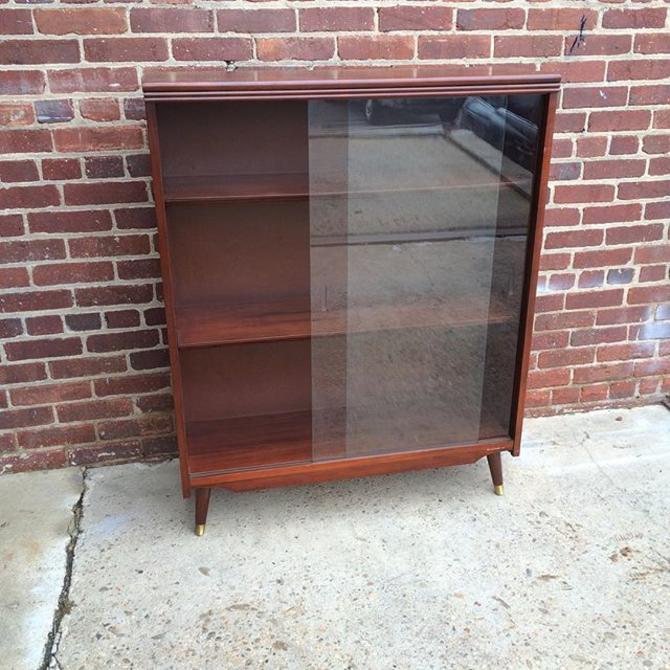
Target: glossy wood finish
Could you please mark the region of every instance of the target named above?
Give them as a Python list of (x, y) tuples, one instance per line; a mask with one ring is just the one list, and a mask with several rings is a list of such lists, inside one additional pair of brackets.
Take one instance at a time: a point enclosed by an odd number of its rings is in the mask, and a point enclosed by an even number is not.
[(492, 454), (488, 454), (487, 458), (492, 480), (497, 493), (502, 494), (503, 479), (502, 460), (500, 451)]
[[(186, 69), (156, 73), (144, 80), (176, 414), (183, 494), (195, 487), (197, 523), (204, 523), (212, 485), (241, 490), (297, 484), (473, 462), (487, 455), (494, 480), (502, 483), (501, 450), (518, 454), (541, 238), (541, 229), (559, 77), (552, 75), (510, 76), (493, 72), (489, 76), (463, 77), (445, 76), (441, 67), (270, 69), (240, 68), (232, 72)], [(388, 306), (382, 304), (316, 311), (310, 301), (310, 198), (330, 198), (338, 208), (337, 197), (392, 197), (404, 191), (429, 194), (478, 186), (532, 197), (521, 315), (497, 295), (482, 307), (452, 295)], [(474, 184), (467, 178), (410, 185), (397, 182), (359, 193), (347, 191), (336, 176), (330, 186), (309, 184), (306, 138), (307, 100), (482, 95), (516, 93), (547, 94), (540, 135), (542, 150), (530, 188), (528, 180), (502, 175), (501, 180)], [(518, 319), (519, 341), (515, 370), (508, 372), (513, 393), (512, 431), (506, 432), (507, 413), (495, 410), (496, 398), (485, 396), (478, 442), (457, 420), (466, 408), (455, 403), (440, 426), (421, 448), (412, 443), (412, 418), (357, 437), (352, 452), (336, 436), (314, 453), (312, 429), (310, 350), (314, 341), (352, 334), (417, 329), (490, 327), (501, 329), (493, 347), (505, 347), (511, 333), (515, 336)], [(317, 244), (334, 248), (329, 260), (335, 273), (343, 267), (338, 246), (434, 241), (473, 233), (457, 231), (402, 231), (364, 232), (356, 238), (339, 239), (336, 233), (323, 233)], [(227, 118), (226, 133), (238, 118), (246, 129), (212, 138), (211, 149), (198, 137), (188, 154), (170, 139), (189, 132), (190, 109), (197, 109), (198, 126), (216, 130), (206, 119)], [(280, 101), (288, 107), (272, 107), (280, 121), (246, 150), (243, 140), (267, 112), (259, 101)], [(498, 226), (509, 236), (523, 223), (499, 219)], [(233, 107), (207, 107), (226, 101), (246, 105), (244, 115)], [(277, 172), (272, 162), (285, 155), (288, 167)], [(217, 264), (217, 250), (226, 248), (227, 262)], [(207, 277), (199, 270), (210, 267)]]

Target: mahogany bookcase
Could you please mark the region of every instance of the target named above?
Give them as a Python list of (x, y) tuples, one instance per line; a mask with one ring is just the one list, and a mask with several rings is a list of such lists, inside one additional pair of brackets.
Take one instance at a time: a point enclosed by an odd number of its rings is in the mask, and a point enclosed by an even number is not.
[(543, 213), (559, 77), (551, 75), (446, 76), (439, 67), (348, 68), (247, 68), (232, 71), (166, 70), (148, 76), (144, 82), (183, 491), (196, 494), (196, 533), (203, 534), (212, 486), (246, 490), (475, 462), (486, 455), (496, 493), (503, 494), (501, 452), (519, 453)]

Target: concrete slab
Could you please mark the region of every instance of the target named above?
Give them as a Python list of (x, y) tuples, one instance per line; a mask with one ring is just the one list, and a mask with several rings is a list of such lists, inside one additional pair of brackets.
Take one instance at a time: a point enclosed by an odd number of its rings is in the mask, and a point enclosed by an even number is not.
[(506, 497), (493, 496), (486, 464), (288, 489), (241, 494), (215, 491), (205, 537), (192, 535), (192, 504), (180, 500), (176, 463), (117, 466), (91, 471), (70, 594), (74, 607), (64, 619), (58, 661), (63, 670), (98, 668), (173, 669), (242, 668), (307, 669), (556, 668), (669, 668), (670, 639), (670, 413), (661, 406), (528, 420), (525, 451), (520, 459), (505, 458)]
[(63, 584), (66, 570), (66, 547), (70, 540), (69, 528), (73, 518), (72, 509), (80, 497), (82, 488), (82, 473), (77, 469), (12, 475), (0, 478), (0, 666), (12, 670), (34, 670), (40, 666)]

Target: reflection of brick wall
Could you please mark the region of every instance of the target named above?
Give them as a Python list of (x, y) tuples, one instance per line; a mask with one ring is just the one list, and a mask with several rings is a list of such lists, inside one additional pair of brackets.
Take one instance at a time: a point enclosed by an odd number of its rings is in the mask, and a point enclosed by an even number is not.
[[(332, 0), (154, 2), (74, 4), (48, 0), (36, 5), (10, 0), (0, 4), (0, 121), (0, 179), (0, 262), (0, 338), (0, 468), (15, 470), (140, 458), (174, 451), (173, 424), (152, 209), (149, 200), (146, 136), (139, 83), (143, 70), (168, 65), (222, 66), (225, 62), (305, 65), (346, 61), (385, 64), (404, 61), (444, 63), (446, 72), (478, 71), (487, 62), (508, 63), (510, 72), (561, 72), (565, 83), (554, 146), (554, 163), (528, 400), (530, 411), (539, 412), (655, 400), (670, 389), (670, 304), (668, 221), (670, 217), (670, 34), (669, 5), (661, 0), (577, 3), (567, 0), (491, 2)], [(576, 40), (584, 19), (584, 40)]]

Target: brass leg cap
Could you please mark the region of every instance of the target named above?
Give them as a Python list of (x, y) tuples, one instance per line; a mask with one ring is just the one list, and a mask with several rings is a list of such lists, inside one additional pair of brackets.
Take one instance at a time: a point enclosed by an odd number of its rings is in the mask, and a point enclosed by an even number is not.
[(494, 486), (494, 493), (499, 496), (503, 496), (504, 494), (504, 489), (503, 485), (498, 485)]
[(196, 524), (195, 529), (195, 533), (197, 536), (201, 536), (204, 534), (205, 530), (205, 524)]

